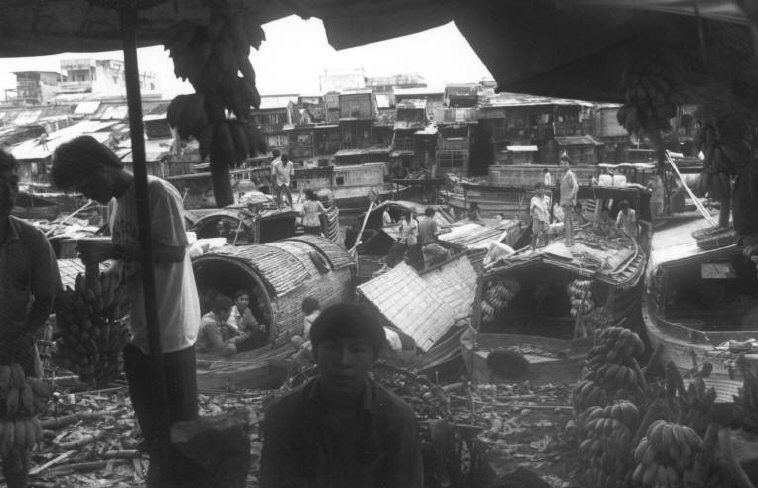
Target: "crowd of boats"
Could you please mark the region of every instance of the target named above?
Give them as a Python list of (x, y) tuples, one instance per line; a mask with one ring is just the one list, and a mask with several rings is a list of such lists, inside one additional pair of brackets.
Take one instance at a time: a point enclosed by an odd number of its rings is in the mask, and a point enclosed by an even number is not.
[[(620, 324), (642, 334), (650, 351), (663, 346), (663, 357), (677, 364), (687, 381), (708, 361), (714, 368), (705, 383), (716, 388), (720, 401), (731, 401), (747, 369), (758, 372), (758, 287), (755, 264), (743, 255), (743, 248), (732, 230), (715, 228), (690, 202), (677, 212), (652, 218), (649, 189), (631, 180), (617, 186), (595, 183), (588, 185), (579, 179), (583, 222), (569, 247), (558, 221), (550, 225), (550, 244), (532, 248), (528, 211), (518, 209), (532, 194), (526, 187), (499, 192), (499, 200), (465, 200), (487, 207), (488, 213), (466, 212), (442, 198), (424, 202), (401, 198), (408, 194), (363, 195), (364, 211), (344, 218), (332, 193), (320, 194), (329, 209), (323, 220), (323, 237), (302, 233), (298, 196), (291, 207), (278, 208), (272, 198), (259, 190), (238, 185), (239, 202), (223, 209), (189, 208), (186, 216), (197, 283), (202, 297), (249, 289), (251, 310), (259, 323), (266, 325), (269, 343), (262, 348), (228, 357), (200, 354), (198, 380), (201, 387), (218, 388), (229, 386), (275, 388), (304, 363), (289, 340), (302, 332), (304, 314), (300, 305), (306, 297), (316, 298), (322, 306), (342, 300), (360, 300), (377, 311), (387, 327), (412, 340), (383, 359), (439, 380), (456, 380), (462, 375), (484, 383), (526, 378), (535, 383), (577, 380), (597, 329)], [(59, 256), (64, 285), (85, 268), (76, 258), (76, 239), (107, 231), (105, 209), (92, 207), (75, 195), (48, 193), (29, 187), (29, 196), (55, 201), (61, 216), (38, 213), (29, 214), (50, 237)], [(434, 208), (443, 256), (423, 267), (388, 259), (397, 243), (401, 217), (410, 214), (421, 218), (427, 208)], [(593, 222), (606, 207), (614, 219), (621, 199), (631, 202), (641, 219), (653, 220), (652, 231), (634, 240), (622, 234), (598, 234)], [(589, 280), (593, 306), (580, 319), (572, 314), (570, 284), (578, 280)], [(519, 361), (493, 361), (492, 351), (511, 351)], [(456, 191), (449, 186), (440, 193)]]

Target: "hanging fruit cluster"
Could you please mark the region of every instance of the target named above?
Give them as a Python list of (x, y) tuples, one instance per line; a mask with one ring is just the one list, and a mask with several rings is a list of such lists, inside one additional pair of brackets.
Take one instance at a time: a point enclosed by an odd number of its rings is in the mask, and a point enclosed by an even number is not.
[(507, 306), (516, 296), (520, 290), (521, 286), (519, 282), (514, 280), (505, 280), (493, 279), (486, 283), (483, 297), (480, 303), (481, 309), (481, 319), (482, 323), (489, 323), (494, 322), (495, 314)]
[(580, 312), (584, 315), (594, 310), (595, 304), (593, 300), (591, 300), (592, 295), (591, 290), (592, 280), (582, 280), (578, 279), (570, 282), (567, 288), (567, 292), (571, 303), (571, 308), (570, 312), (572, 316), (576, 317)]
[[(255, 125), (248, 120), (251, 108), (260, 109), (261, 98), (256, 86), (256, 74), (249, 60), (250, 48), (259, 49), (265, 35), (256, 16), (227, 0), (206, 0), (210, 10), (210, 20), (207, 25), (186, 21), (175, 24), (165, 35), (165, 48), (173, 59), (175, 75), (193, 84), (196, 94), (179, 96), (172, 101), (167, 112), (168, 123), (184, 141), (191, 135), (199, 141), (201, 157), (210, 157), (214, 194), (218, 206), (222, 207), (234, 202), (231, 186), (229, 168), (242, 163), (250, 156), (267, 153), (266, 143)], [(234, 119), (227, 117), (227, 111), (233, 114)]]
[(74, 290), (68, 287), (56, 297), (56, 317), (59, 330), (57, 334), (56, 351), (53, 356), (55, 363), (61, 367), (77, 373), (82, 381), (86, 383), (105, 384), (117, 377), (123, 368), (121, 352), (131, 336), (127, 326), (122, 319), (126, 314), (126, 306), (128, 302), (126, 287), (120, 284), (115, 273), (104, 273), (91, 279), (79, 273), (76, 278)]
[(634, 451), (634, 460), (637, 464), (632, 477), (633, 481), (640, 484), (645, 488), (651, 487), (672, 488), (684, 486), (683, 480), (686, 472), (692, 468), (696, 453), (700, 451), (702, 444), (701, 438), (696, 434), (694, 430), (686, 426), (661, 420), (657, 420), (651, 424), (647, 432)]
[(743, 381), (743, 386), (739, 391), (739, 395), (735, 396), (735, 402), (738, 412), (738, 417), (744, 429), (750, 432), (758, 433), (758, 375), (747, 369)]
[(587, 355), (585, 371), (582, 380), (574, 387), (573, 404), (578, 413), (592, 406), (605, 406), (608, 400), (615, 398), (629, 398), (635, 395), (640, 387), (639, 366), (636, 358), (644, 352), (644, 344), (637, 334), (628, 329), (621, 327), (610, 327), (599, 333), (597, 337), (597, 344), (591, 348)]
[(37, 415), (45, 411), (50, 392), (45, 382), (39, 378), (26, 377), (23, 368), (15, 362), (8, 365), (0, 365), (0, 457), (5, 457), (13, 445), (26, 449), (33, 449), (43, 438), (43, 431)]
[(635, 404), (626, 400), (621, 400), (603, 408), (597, 405), (584, 411), (579, 417), (579, 424), (586, 436), (579, 449), (580, 457), (586, 469), (584, 473), (584, 480), (590, 486), (613, 488), (626, 486), (625, 481), (633, 467), (627, 454), (631, 451), (633, 438), (640, 421), (639, 411)]
[(676, 77), (677, 70), (674, 62), (659, 55), (652, 55), (647, 52), (645, 58), (634, 63), (622, 73), (621, 88), (624, 94), (625, 103), (617, 113), (618, 122), (632, 134), (644, 133), (650, 136), (660, 136), (660, 131), (671, 131), (670, 121), (676, 114), (677, 108), (683, 103), (682, 86)]

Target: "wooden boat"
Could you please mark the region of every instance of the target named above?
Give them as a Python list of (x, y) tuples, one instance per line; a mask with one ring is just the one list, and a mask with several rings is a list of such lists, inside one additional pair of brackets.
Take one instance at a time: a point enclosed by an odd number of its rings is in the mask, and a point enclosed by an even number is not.
[[(592, 324), (607, 326), (622, 326), (641, 331), (640, 300), (647, 255), (639, 245), (627, 238), (612, 240), (597, 235), (587, 228), (577, 233), (574, 245), (569, 248), (562, 237), (537, 250), (525, 249), (485, 267), (478, 280), (471, 332), (461, 340), (465, 363), (473, 380), (481, 382), (497, 382), (509, 378), (528, 379), (535, 383), (560, 381), (573, 382), (579, 378), (584, 359), (593, 342), (593, 338), (577, 334), (580, 325), (570, 313), (571, 305), (567, 289), (568, 284), (577, 279), (590, 280), (595, 309), (584, 316), (582, 322), (592, 330)], [(512, 370), (488, 366), (488, 356), (495, 350), (511, 351), (523, 366)], [(508, 292), (493, 300), (490, 288), (495, 286), (507, 288)], [(490, 313), (485, 313), (487, 306), (492, 307)]]
[(742, 249), (733, 233), (727, 232), (715, 233), (703, 218), (657, 232), (652, 239), (650, 260), (646, 274), (647, 286), (643, 304), (643, 315), (648, 337), (653, 346), (664, 346), (664, 359), (675, 363), (687, 381), (688, 373), (708, 362), (714, 366), (710, 376), (705, 379), (707, 386), (716, 388), (718, 401), (729, 402), (742, 384), (742, 376), (747, 369), (758, 373), (758, 286), (755, 266), (742, 256)]
[[(482, 216), (489, 217), (500, 215), (506, 218), (529, 219), (529, 210), (531, 198), (534, 193), (534, 186), (494, 185), (467, 183), (462, 183), (459, 190), (443, 192), (449, 206), (460, 211), (468, 210), (472, 203), (477, 203)], [(594, 201), (615, 198), (616, 204), (622, 200), (628, 200), (634, 209), (649, 209), (650, 193), (639, 185), (617, 186), (585, 185), (580, 183), (577, 198), (585, 210), (594, 208)], [(554, 187), (549, 189), (549, 202), (558, 202), (560, 197), (558, 188)], [(642, 213), (638, 210), (640, 217), (646, 220), (650, 220), (649, 210)]]
[(60, 205), (54, 202), (31, 193), (25, 192), (19, 192), (16, 198), (14, 206), (12, 210), (12, 214), (20, 218), (35, 220), (47, 220), (51, 221), (57, 218), (61, 211)]
[(231, 387), (249, 389), (274, 389), (279, 388), (294, 370), (296, 364), (292, 357), (296, 351), (291, 345), (286, 344), (275, 348), (268, 346), (251, 351), (236, 354), (230, 357), (222, 357), (210, 354), (198, 353), (197, 358), (197, 383), (199, 391), (226, 389)]

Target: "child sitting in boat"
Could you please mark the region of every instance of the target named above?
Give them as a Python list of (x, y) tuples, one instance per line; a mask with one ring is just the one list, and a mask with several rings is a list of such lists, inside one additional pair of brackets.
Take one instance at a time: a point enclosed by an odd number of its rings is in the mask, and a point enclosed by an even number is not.
[(259, 324), (253, 315), (249, 306), (250, 300), (250, 294), (245, 290), (238, 290), (234, 295), (235, 301), (231, 310), (229, 322), (231, 326), (235, 328), (240, 335), (234, 338), (233, 342), (236, 352), (243, 352), (255, 349), (266, 345), (268, 341), (265, 325)]
[(197, 351), (200, 352), (220, 354), (227, 356), (235, 353), (234, 338), (238, 336), (239, 332), (228, 323), (233, 303), (229, 298), (223, 295), (218, 295), (212, 305), (211, 310), (202, 317), (202, 321), (197, 340)]
[(313, 360), (310, 339), (310, 330), (313, 323), (320, 314), (320, 305), (317, 299), (312, 297), (306, 297), (302, 302), (301, 306), (304, 316), (303, 332), (302, 336), (297, 335), (293, 336), (290, 342), (293, 347), (297, 350), (296, 358), (305, 362), (312, 362)]

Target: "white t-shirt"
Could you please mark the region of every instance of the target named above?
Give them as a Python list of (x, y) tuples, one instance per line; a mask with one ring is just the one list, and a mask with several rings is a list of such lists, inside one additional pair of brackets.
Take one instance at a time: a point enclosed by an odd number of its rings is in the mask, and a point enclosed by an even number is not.
[[(166, 353), (183, 350), (195, 344), (201, 320), (201, 313), (198, 294), (189, 253), (186, 253), (182, 262), (155, 265), (156, 296), (162, 349)], [(160, 178), (148, 175), (148, 196), (152, 226), (152, 237), (154, 242), (168, 246), (188, 246), (184, 224), (181, 197), (175, 187)], [(132, 304), (130, 316), (132, 343), (145, 353), (149, 352), (142, 282), (139, 273), (139, 262), (131, 261), (124, 263), (124, 273), (128, 283)], [(136, 201), (134, 182), (118, 200), (111, 225), (112, 241), (115, 245), (134, 246), (139, 244), (135, 199)]]
[(292, 162), (287, 160), (287, 164), (280, 160), (273, 163), (273, 169), (275, 177), (276, 186), (280, 186), (284, 185), (289, 186), (291, 176), (294, 172), (294, 166)]
[(531, 198), (530, 207), (531, 213), (533, 218), (546, 223), (549, 223), (549, 219), (548, 204), (547, 200), (544, 196), (536, 195)]

